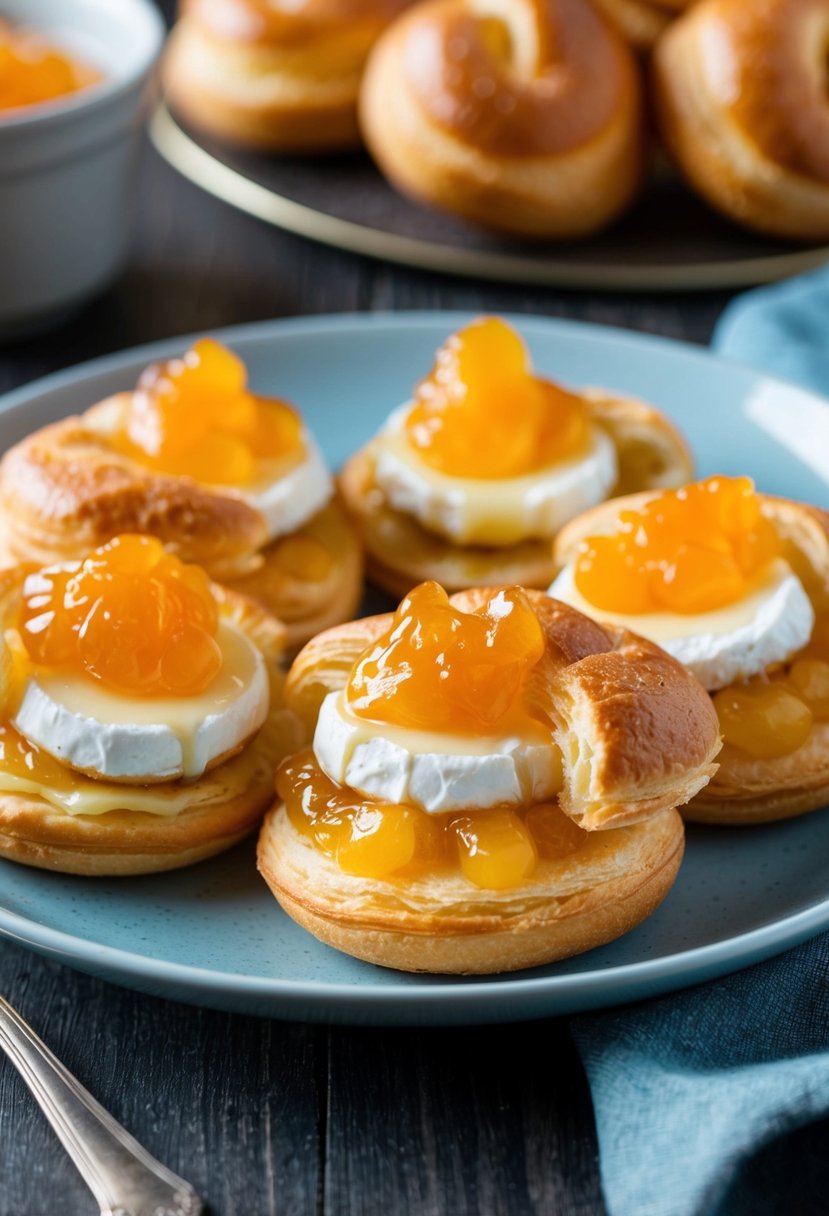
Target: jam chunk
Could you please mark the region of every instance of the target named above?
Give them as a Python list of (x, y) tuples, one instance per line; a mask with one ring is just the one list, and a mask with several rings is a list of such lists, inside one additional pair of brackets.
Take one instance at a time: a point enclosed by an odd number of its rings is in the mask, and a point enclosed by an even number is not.
[(49, 102), (87, 87), (100, 80), (100, 73), (88, 65), (58, 49), (34, 33), (15, 29), (0, 19), (0, 112), (26, 106)]
[(233, 353), (213, 339), (199, 339), (183, 357), (149, 367), (140, 378), (138, 386), (130, 399), (121, 446), (130, 454), (161, 473), (190, 476), (209, 485), (251, 486), (262, 474), (262, 462), (303, 454), (301, 419), (292, 407), (280, 400), (259, 398), (248, 391), (246, 367)]
[(81, 560), (52, 566), (29, 575), (25, 580), (18, 624), (26, 650), (35, 664), (86, 673), (111, 689), (128, 694), (185, 696), (199, 693), (213, 680), (222, 665), (221, 652), (217, 643), (218, 611), (206, 574), (197, 566), (186, 565), (167, 552), (155, 538), (128, 534), (116, 538)]
[(581, 399), (564, 389), (534, 375), (527, 352), (519, 335), (503, 320), (485, 316), (450, 337), (438, 352), (432, 372), (417, 385), (405, 425), (408, 442), (431, 468), (451, 476), (487, 479), (518, 477), (544, 469), (583, 451), (589, 435), (589, 421)]
[(459, 871), (470, 884), (482, 889), (505, 890), (521, 885), (535, 870), (540, 859), (555, 860), (569, 856), (585, 845), (588, 834), (571, 822), (555, 804), (540, 804), (523, 813), (506, 808), (431, 816), (415, 807), (367, 799), (330, 780), (318, 765), (310, 747), (283, 762), (277, 773), (277, 790), (294, 828), (326, 856), (335, 860), (345, 872), (361, 877), (390, 880), (432, 873)]
[(452, 606), (443, 588), (430, 581), (415, 588), (399, 605), (390, 628), (355, 664), (345, 688), (349, 707), (356, 715), (402, 727), (459, 733), (493, 732), (516, 710), (520, 712), (525, 680), (545, 652), (544, 633), (522, 588), (500, 590), (481, 608), (468, 614)]
[(575, 585), (588, 602), (605, 611), (635, 614), (654, 612), (696, 614), (712, 611), (738, 601), (746, 592), (750, 584), (782, 550), (776, 529), (762, 513), (760, 501), (749, 478), (713, 477), (651, 498), (639, 509), (621, 511), (617, 530), (611, 534), (588, 537), (582, 542), (575, 566)]

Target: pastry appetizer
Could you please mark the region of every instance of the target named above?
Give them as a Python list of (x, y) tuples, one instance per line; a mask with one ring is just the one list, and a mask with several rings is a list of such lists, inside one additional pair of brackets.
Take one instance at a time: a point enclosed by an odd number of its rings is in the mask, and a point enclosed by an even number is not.
[(367, 54), (385, 26), (410, 0), (206, 0), (181, 0), (180, 19), (169, 40), (163, 71), (168, 99), (185, 118), (210, 135), (249, 147), (278, 152), (319, 152), (345, 150), (360, 145), (356, 114), (359, 84)]
[(258, 867), (285, 911), (324, 942), (368, 961), (399, 969), (465, 973), (506, 971), (533, 966), (584, 951), (621, 935), (652, 912), (673, 883), (684, 850), (681, 819), (674, 808), (694, 795), (710, 778), (719, 744), (716, 718), (706, 694), (684, 668), (654, 645), (621, 630), (603, 628), (539, 592), (512, 588), (469, 590), (450, 599), (436, 583), (417, 586), (394, 613), (337, 627), (308, 643), (289, 673), (285, 698), (300, 717), (318, 718), (312, 748), (285, 761), (277, 776), (278, 802), (264, 821), (258, 848)]
[(295, 647), (324, 627), (353, 615), (361, 592), (362, 562), (358, 541), (333, 491), (333, 484), (318, 446), (296, 411), (284, 401), (254, 396), (246, 387), (246, 368), (236, 356), (213, 339), (201, 339), (181, 358), (147, 368), (134, 391), (118, 393), (76, 417), (66, 418), (33, 434), (6, 454), (0, 466), (0, 505), (5, 543), (12, 559), (45, 563), (77, 558), (122, 531), (154, 534), (183, 561), (199, 563), (213, 579), (262, 601), (288, 628), (288, 644)]
[(549, 592), (600, 621), (642, 633), (683, 662), (712, 694), (724, 741), (717, 775), (686, 809), (686, 818), (716, 823), (737, 824), (779, 819), (815, 809), (829, 801), (829, 515), (813, 507), (759, 495), (748, 478), (713, 477), (671, 493), (633, 496), (602, 505), (571, 522), (559, 535), (556, 551), (561, 570)]
[(739, 223), (774, 236), (822, 240), (829, 237), (829, 126), (825, 82), (825, 49), (829, 20), (829, 0), (702, 0), (668, 29), (656, 49), (654, 59), (657, 114), (665, 141), (690, 185), (714, 206)]
[(629, 45), (585, 0), (511, 0), (510, 4), (482, 5), (472, 0), (426, 0), (399, 17), (380, 38), (369, 59), (360, 93), (360, 120), (366, 144), (385, 176), (407, 195), (481, 226), (524, 237), (558, 239), (582, 236), (603, 228), (621, 213), (639, 190), (645, 168), (646, 136), (639, 69)]
[(660, 413), (641, 402), (598, 390), (571, 391), (535, 374), (521, 338), (504, 320), (482, 317), (449, 338), (438, 352), (432, 372), (415, 387), (413, 399), (394, 412), (381, 432), (345, 465), (340, 479), (344, 499), (363, 536), (371, 577), (398, 598), (421, 580), (433, 579), (452, 591), (474, 586), (514, 583), (546, 588), (554, 572), (550, 539), (569, 518), (614, 493), (681, 483), (691, 475), (691, 456), (681, 436)]
[(0, 855), (28, 865), (78, 874), (113, 875), (144, 873), (182, 867), (229, 848), (255, 827), (272, 797), (274, 767), (302, 740), (298, 719), (283, 707), (276, 664), (282, 653), (285, 632), (274, 618), (245, 598), (211, 585), (203, 571), (167, 553), (155, 538), (124, 534), (79, 560), (41, 568), (29, 564), (8, 569), (0, 575), (0, 613), (3, 629), (0, 662)]

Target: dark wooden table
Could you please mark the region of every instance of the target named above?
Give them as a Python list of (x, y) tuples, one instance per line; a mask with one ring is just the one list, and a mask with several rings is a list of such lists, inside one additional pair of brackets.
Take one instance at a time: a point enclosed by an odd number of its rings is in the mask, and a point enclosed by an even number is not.
[[(308, 1027), (197, 1009), (120, 990), (0, 940), (0, 988), (84, 1084), (159, 1158), (194, 1183), (215, 1216), (358, 1216), (551, 1216), (594, 1216), (603, 1212), (589, 1092), (564, 1019), (482, 1029), (392, 1030)], [(137, 203), (135, 238), (126, 274), (114, 289), (54, 334), (0, 349), (0, 392), (78, 361), (147, 341), (241, 322), (296, 314), (412, 308), (455, 308), (564, 316), (706, 342), (725, 295), (643, 297), (591, 296), (478, 284), (396, 269), (325, 249), (271, 229), (205, 196), (177, 176), (147, 148)], [(82, 1216), (95, 1210), (93, 1201), (13, 1070), (0, 1059), (0, 1216)]]

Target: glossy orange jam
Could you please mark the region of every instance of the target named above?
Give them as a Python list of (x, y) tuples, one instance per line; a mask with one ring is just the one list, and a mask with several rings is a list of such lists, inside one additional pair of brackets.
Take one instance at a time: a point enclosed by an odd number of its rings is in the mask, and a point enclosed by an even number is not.
[(583, 451), (589, 436), (589, 420), (581, 399), (549, 381), (534, 376), (527, 350), (520, 337), (504, 320), (485, 316), (450, 337), (438, 351), (432, 372), (417, 385), (405, 425), (408, 441), (424, 462), (437, 471), (452, 476), (487, 479), (519, 477), (548, 467)]
[(762, 514), (760, 501), (749, 478), (713, 477), (652, 498), (638, 509), (620, 511), (618, 528), (613, 534), (592, 536), (582, 542), (575, 569), (575, 585), (588, 602), (605, 611), (635, 614), (658, 612), (695, 614), (718, 609), (739, 600), (747, 592), (750, 583), (782, 550), (776, 530)]
[(546, 650), (543, 631), (523, 589), (517, 587), (495, 592), (490, 600), (471, 614), (452, 607), (445, 591), (435, 582), (427, 582), (413, 589), (396, 610), (390, 629), (356, 661), (346, 685), (348, 708), (358, 716), (406, 728), (479, 734), (495, 732), (507, 719), (513, 725), (516, 717), (534, 715), (522, 698), (527, 678)]
[(0, 19), (0, 115), (6, 111), (51, 101), (88, 87), (101, 79), (101, 74), (90, 66), (50, 44), (37, 34), (14, 28)]
[(190, 476), (199, 481), (216, 485), (245, 486), (254, 483), (262, 474), (262, 463), (303, 453), (302, 422), (294, 409), (282, 400), (259, 398), (248, 391), (246, 367), (238, 357), (212, 338), (198, 340), (183, 357), (149, 367), (141, 377), (128, 407), (122, 445), (130, 454), (161, 473)]
[(345, 872), (367, 878), (401, 878), (458, 869), (473, 886), (496, 890), (513, 888), (531, 877), (539, 861), (563, 859), (583, 847), (589, 835), (570, 821), (555, 803), (542, 803), (524, 812), (501, 807), (484, 811), (430, 815), (415, 807), (368, 799), (334, 782), (322, 772), (310, 748), (284, 761), (277, 773), (277, 790), (293, 826), (327, 856), (335, 859)]
[(71, 789), (77, 784), (77, 780), (70, 769), (30, 742), (7, 721), (2, 721), (0, 725), (0, 769), (4, 772), (48, 787), (54, 790), (64, 790)]
[(124, 535), (95, 550), (84, 561), (58, 564), (29, 575), (24, 585), (18, 625), (26, 650), (35, 664), (86, 673), (116, 691), (130, 694), (188, 696), (202, 692), (217, 674), (223, 661), (216, 639), (219, 613), (205, 572), (166, 553), (160, 541), (146, 536)]
[(807, 741), (816, 722), (829, 722), (829, 617), (821, 617), (816, 623), (809, 645), (786, 664), (716, 693), (713, 698), (725, 744), (745, 756), (777, 758), (794, 753)]

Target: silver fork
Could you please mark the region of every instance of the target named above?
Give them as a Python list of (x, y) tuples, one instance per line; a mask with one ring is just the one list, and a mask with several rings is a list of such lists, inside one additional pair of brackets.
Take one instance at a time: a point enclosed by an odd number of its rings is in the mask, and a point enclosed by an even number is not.
[(202, 1203), (192, 1186), (155, 1160), (78, 1082), (4, 998), (0, 997), (0, 1045), (15, 1065), (98, 1202), (102, 1216), (201, 1216)]

